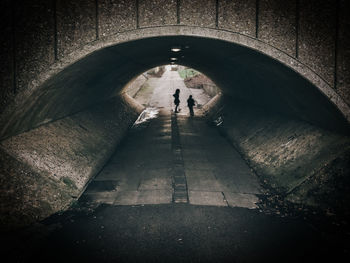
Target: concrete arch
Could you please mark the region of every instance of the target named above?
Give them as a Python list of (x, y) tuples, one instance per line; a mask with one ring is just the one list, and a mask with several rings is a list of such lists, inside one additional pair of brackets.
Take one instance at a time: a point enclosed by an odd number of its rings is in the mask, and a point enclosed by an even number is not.
[[(350, 117), (348, 86), (350, 82), (348, 72), (350, 57), (347, 52), (349, 44), (347, 9), (347, 1), (251, 0), (107, 0), (72, 1), (64, 0), (35, 0), (16, 5), (16, 1), (4, 0), (0, 5), (4, 15), (1, 23), (4, 39), (0, 57), (4, 62), (0, 70), (1, 93), (0, 110), (0, 161), (6, 168), (0, 166), (1, 173), (5, 170), (6, 192), (12, 218), (21, 218), (24, 213), (33, 221), (65, 208), (80, 195), (86, 185), (105, 163), (141, 110), (138, 106), (120, 93), (132, 78), (151, 67), (169, 63), (169, 49), (173, 44), (189, 43), (190, 49), (180, 63), (197, 69), (207, 75), (220, 86), (232, 107), (226, 108), (236, 115), (247, 112), (249, 117), (236, 126), (237, 122), (233, 121), (233, 135), (246, 142), (247, 137), (258, 139), (249, 146), (257, 150), (261, 142), (265, 143), (265, 150), (248, 152), (247, 158), (257, 163), (257, 167), (266, 160), (269, 167), (285, 168), (279, 163), (269, 163), (268, 156), (260, 155), (267, 149), (274, 151), (279, 145), (287, 145), (298, 133), (306, 146), (305, 155), (312, 152), (306, 137), (318, 138), (324, 134), (330, 139), (322, 146), (328, 162), (342, 156), (348, 144), (336, 133), (329, 134), (317, 126), (348, 134)], [(294, 123), (291, 130), (287, 124), (283, 129), (264, 115), (258, 120), (259, 108), (254, 106), (259, 106), (279, 116), (283, 119), (283, 124)], [(273, 130), (270, 141), (258, 134), (264, 128)], [(310, 161), (317, 172), (323, 164)], [(300, 155), (301, 167), (308, 161)], [(334, 157), (328, 146), (336, 148)], [(287, 149), (284, 154), (292, 156)], [(292, 168), (289, 174), (296, 174)]]
[[(76, 63), (83, 61), (85, 57), (100, 51), (104, 49), (122, 44), (126, 45), (131, 42), (154, 38), (171, 37), (190, 37), (222, 41), (255, 51), (286, 66), (294, 71), (314, 85), (328, 100), (332, 102), (349, 123), (350, 119), (350, 108), (326, 81), (309, 67), (285, 52), (268, 44), (261, 40), (238, 33), (232, 32), (226, 30), (209, 28), (192, 26), (177, 26), (168, 26), (141, 28), (120, 33), (94, 41), (77, 49), (55, 63), (47, 70), (39, 75), (37, 79), (29, 84), (28, 89), (18, 94), (14, 103), (8, 107), (6, 111), (2, 114), (1, 123), (3, 124), (2, 137), (6, 137), (13, 134), (35, 127), (37, 125), (47, 122), (46, 120), (54, 120), (53, 116), (42, 116), (32, 124), (19, 128), (21, 124), (14, 124), (16, 127), (12, 129), (9, 120), (18, 115), (18, 108), (23, 112), (28, 111), (33, 109), (28, 108), (28, 100), (31, 96), (40, 97), (40, 87), (47, 86), (54, 85), (51, 80), (58, 74)], [(167, 63), (167, 54), (158, 61), (153, 65)], [(146, 66), (141, 69), (145, 70), (150, 66)], [(8, 134), (7, 129), (13, 131)], [(20, 121), (21, 117), (16, 120)], [(135, 74), (141, 73), (137, 71)], [(136, 58), (136, 64), (138, 59)]]

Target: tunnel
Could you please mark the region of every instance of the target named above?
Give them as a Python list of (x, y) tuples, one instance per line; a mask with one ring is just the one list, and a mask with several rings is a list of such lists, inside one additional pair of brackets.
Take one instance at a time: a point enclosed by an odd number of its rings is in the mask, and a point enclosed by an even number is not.
[[(45, 82), (40, 89), (34, 93), (21, 104), (22, 112), (15, 112), (16, 117), (8, 121), (2, 131), (2, 138), (14, 135), (46, 122), (57, 119), (82, 110), (89, 106), (96, 104), (119, 93), (124, 86), (134, 77), (146, 70), (155, 66), (169, 63), (172, 56), (179, 56), (177, 63), (195, 68), (203, 72), (215, 81), (227, 95), (240, 101), (244, 101), (294, 118), (299, 119), (326, 129), (344, 133), (348, 133), (348, 123), (345, 117), (316, 87), (287, 67), (267, 57), (256, 51), (222, 41), (195, 37), (160, 37), (128, 42), (97, 51), (77, 62)], [(182, 45), (184, 50), (179, 54), (171, 54), (171, 46)], [(20, 121), (21, 125), (16, 124)]]
[[(25, 91), (18, 93), (16, 97), (1, 114), (0, 146), (2, 197), (2, 225), (5, 230), (31, 225), (74, 208), (95, 185), (100, 186), (99, 176), (109, 163), (126, 161), (151, 147), (151, 145), (135, 146), (125, 159), (117, 155), (127, 143), (137, 143), (147, 134), (137, 130), (135, 123), (145, 111), (145, 107), (128, 95), (127, 90), (142, 73), (154, 67), (175, 64), (195, 69), (210, 78), (221, 91), (200, 109), (203, 115), (195, 116), (195, 121), (191, 123), (188, 116), (176, 115), (168, 108), (161, 110), (162, 114), (149, 122), (155, 135), (163, 127), (159, 123), (164, 122), (171, 132), (166, 134), (171, 140), (172, 154), (188, 139), (178, 130), (189, 129), (217, 132), (238, 155), (245, 167), (256, 177), (259, 191), (239, 192), (241, 198), (249, 194), (248, 204), (257, 209), (258, 198), (272, 206), (279, 205), (294, 212), (301, 208), (323, 214), (348, 217), (349, 185), (350, 131), (348, 105), (332, 91), (324, 78), (279, 49), (257, 42), (255, 47), (242, 41), (230, 41), (225, 37), (207, 37), (190, 33), (175, 28), (170, 34), (160, 31), (145, 37), (127, 37), (118, 43), (106, 41), (103, 45), (97, 43), (72, 53), (44, 72), (40, 79), (33, 81)], [(174, 182), (166, 203), (200, 205), (202, 201), (191, 197), (186, 187), (185, 194)], [(198, 156), (204, 151), (202, 146), (211, 140), (214, 135), (208, 133), (203, 141), (193, 146)], [(145, 205), (141, 203), (133, 204), (132, 197), (126, 196), (124, 201), (113, 204)], [(114, 216), (123, 218), (129, 213), (126, 207), (121, 206), (122, 213)], [(179, 214), (174, 214), (181, 206), (167, 211), (176, 218)], [(219, 155), (226, 149), (212, 146)], [(233, 160), (220, 160), (223, 166)], [(229, 197), (224, 194), (224, 199), (230, 207)], [(181, 151), (182, 160), (187, 155)], [(151, 208), (161, 213), (156, 206)]]

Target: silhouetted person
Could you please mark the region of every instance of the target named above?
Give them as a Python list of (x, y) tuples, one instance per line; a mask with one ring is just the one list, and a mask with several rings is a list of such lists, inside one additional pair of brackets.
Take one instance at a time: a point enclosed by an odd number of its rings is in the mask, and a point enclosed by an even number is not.
[(175, 113), (179, 112), (178, 109), (178, 107), (180, 103), (179, 97), (180, 91), (179, 89), (176, 89), (175, 93), (173, 95), (175, 99), (174, 100), (174, 104), (176, 105), (175, 108)]
[(192, 99), (192, 95), (190, 95), (187, 101), (187, 105), (188, 105), (190, 111), (190, 115), (193, 116), (194, 116), (194, 113), (193, 108), (195, 104), (195, 102), (193, 98)]

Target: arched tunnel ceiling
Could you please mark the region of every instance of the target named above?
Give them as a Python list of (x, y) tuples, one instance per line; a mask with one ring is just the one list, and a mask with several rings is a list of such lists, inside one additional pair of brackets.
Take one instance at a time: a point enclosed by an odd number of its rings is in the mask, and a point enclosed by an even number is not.
[[(47, 81), (29, 97), (21, 108), (21, 112), (16, 112), (2, 132), (2, 138), (7, 137), (36, 126), (42, 123), (57, 119), (72, 114), (111, 97), (120, 92), (125, 85), (134, 77), (152, 67), (170, 63), (170, 57), (176, 56), (179, 58), (178, 63), (197, 69), (210, 77), (222, 90), (224, 94), (235, 99), (240, 100), (307, 121), (325, 128), (343, 132), (349, 131), (349, 125), (347, 121), (334, 105), (313, 85), (297, 73), (278, 62), (258, 52), (229, 42), (199, 37), (171, 36), (167, 37), (156, 37), (133, 41), (105, 48), (95, 52), (78, 61)], [(183, 47), (181, 52), (174, 53), (169, 49), (175, 45), (179, 45)]]

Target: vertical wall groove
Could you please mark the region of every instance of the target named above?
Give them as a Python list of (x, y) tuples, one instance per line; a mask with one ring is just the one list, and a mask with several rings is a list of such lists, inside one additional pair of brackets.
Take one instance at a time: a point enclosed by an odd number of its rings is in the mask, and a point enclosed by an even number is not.
[(216, 0), (216, 18), (215, 23), (217, 29), (219, 25), (219, 0)]
[(296, 34), (295, 49), (295, 57), (298, 58), (299, 54), (299, 26), (300, 20), (299, 22), (300, 18), (300, 5), (299, 1), (301, 0), (296, 0), (296, 22), (295, 20), (296, 25), (295, 25), (296, 27), (296, 31), (295, 29)]
[(258, 38), (259, 34), (259, 7), (260, 1), (258, 0), (256, 0), (256, 28), (255, 37)]
[(17, 92), (17, 73), (16, 54), (16, 37), (15, 32), (16, 32), (15, 13), (15, 4), (13, 0), (11, 3), (11, 29), (12, 53), (12, 85), (13, 93), (16, 94)]
[(136, 11), (136, 28), (139, 28), (139, 2), (140, 1), (136, 0), (136, 5), (135, 3)]
[(53, 9), (54, 25), (54, 58), (56, 62), (58, 59), (58, 44), (57, 27), (57, 0), (53, 0)]
[(337, 77), (338, 61), (338, 57), (339, 39), (339, 28), (340, 18), (339, 14), (340, 10), (340, 0), (337, 0), (336, 3), (336, 15), (335, 34), (335, 41), (334, 60), (334, 89), (337, 89)]
[(176, 8), (177, 16), (177, 24), (180, 24), (180, 0), (177, 0), (177, 10)]
[(95, 11), (97, 12), (95, 12), (96, 30), (96, 40), (100, 39), (99, 38), (99, 9), (98, 0), (95, 0)]

